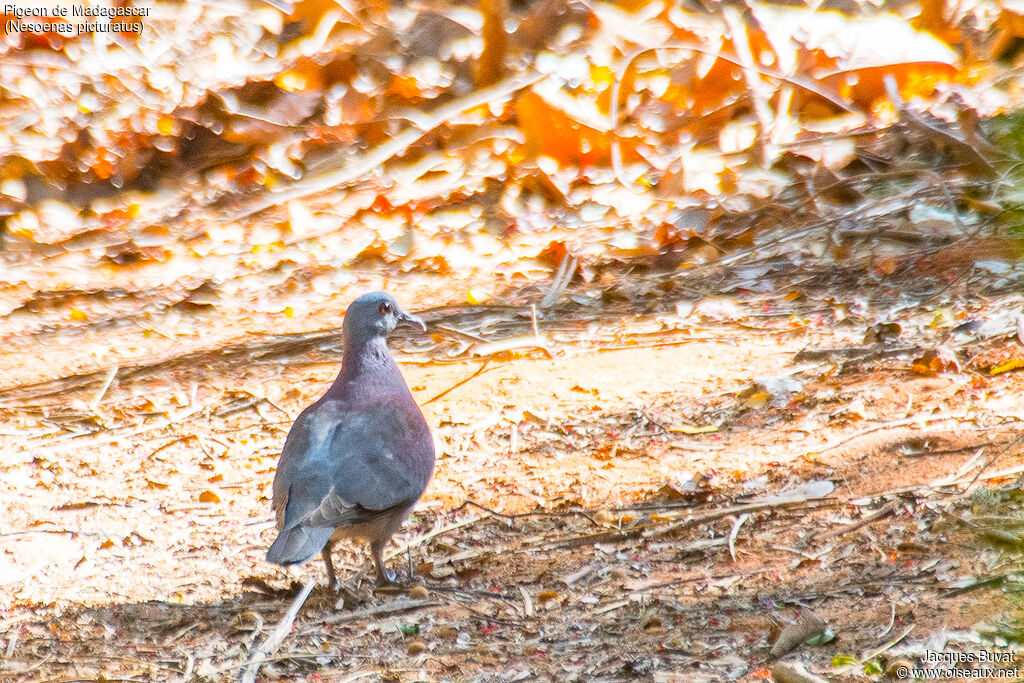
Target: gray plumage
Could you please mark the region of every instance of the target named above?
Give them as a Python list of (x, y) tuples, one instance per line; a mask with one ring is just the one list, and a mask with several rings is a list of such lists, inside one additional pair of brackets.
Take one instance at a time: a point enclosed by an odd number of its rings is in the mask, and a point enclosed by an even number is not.
[(304, 562), (321, 552), (331, 585), (337, 581), (330, 555), (333, 541), (351, 536), (369, 540), (380, 582), (392, 582), (395, 575), (383, 566), (382, 550), (423, 493), (433, 472), (435, 456), (431, 433), (386, 345), (386, 336), (401, 322), (418, 324), (425, 330), (424, 322), (402, 310), (393, 297), (383, 291), (358, 297), (347, 310), (342, 329), (344, 352), (341, 372), (322, 398), (302, 411), (289, 431), (273, 482), (273, 502), (279, 534), (267, 553), (268, 561), (284, 565)]

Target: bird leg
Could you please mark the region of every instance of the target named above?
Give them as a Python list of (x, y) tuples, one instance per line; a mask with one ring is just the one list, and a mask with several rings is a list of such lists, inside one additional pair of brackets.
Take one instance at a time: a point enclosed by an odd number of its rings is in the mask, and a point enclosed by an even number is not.
[(337, 580), (331, 556), (331, 552), (333, 547), (333, 541), (328, 541), (324, 547), (321, 554), (326, 567), (328, 582), (328, 586), (333, 590), (337, 590)]
[(328, 578), (328, 585), (330, 590), (341, 593), (345, 606), (351, 609), (361, 602), (360, 598), (341, 582), (337, 579), (333, 564), (331, 557), (331, 553), (333, 548), (333, 541), (328, 541), (321, 553), (326, 567)]
[(395, 571), (389, 569), (385, 566), (382, 555), (384, 547), (389, 539), (380, 539), (372, 541), (370, 545), (377, 573), (377, 585), (395, 585), (399, 583), (399, 578)]

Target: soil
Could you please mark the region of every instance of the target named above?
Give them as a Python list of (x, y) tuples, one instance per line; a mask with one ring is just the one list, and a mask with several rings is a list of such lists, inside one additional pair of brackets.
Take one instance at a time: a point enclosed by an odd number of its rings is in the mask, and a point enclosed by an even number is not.
[[(998, 585), (957, 592), (989, 571), (987, 550), (967, 521), (976, 502), (967, 489), (1012, 484), (1013, 476), (987, 481), (986, 476), (1024, 464), (1016, 437), (1021, 378), (1013, 372), (990, 376), (976, 367), (983, 352), (998, 360), (1020, 355), (1013, 336), (973, 341), (957, 350), (963, 367), (924, 377), (910, 369), (915, 355), (863, 342), (866, 318), (824, 315), (758, 317), (758, 301), (739, 301), (736, 315), (682, 314), (669, 303), (609, 305), (554, 333), (547, 325), (580, 317), (570, 303), (533, 321), (518, 308), (445, 307), (453, 289), (407, 282), (391, 283), (405, 304), (431, 321), (432, 340), (396, 337), (396, 357), (437, 438), (436, 477), (392, 549), (391, 563), (416, 569), (416, 590), (374, 590), (364, 548), (352, 544), (335, 550), (335, 564), (359, 603), (346, 605), (325, 582), (321, 561), (284, 571), (263, 559), (273, 535), (269, 498), (275, 463), (291, 420), (322, 393), (338, 369), (338, 351), (329, 343), (253, 358), (260, 345), (338, 326), (346, 302), (366, 283), (357, 282), (297, 316), (197, 308), (155, 320), (8, 330), (0, 362), (4, 424), (0, 442), (0, 680), (229, 680), (238, 677), (307, 579), (319, 581), (285, 638), (259, 670), (258, 680), (510, 681), (759, 680), (770, 676), (770, 651), (781, 627), (816, 613), (836, 636), (788, 655), (832, 680), (865, 680), (864, 664), (843, 668), (843, 655), (884, 665), (886, 656), (981, 647), (975, 628), (1008, 609)], [(527, 339), (498, 351), (449, 353), (459, 337), (441, 328), (478, 329), (480, 311), (523, 329)], [(911, 344), (931, 339), (928, 327), (904, 323)], [(982, 318), (1009, 300), (994, 298), (970, 313)], [(924, 304), (901, 315), (926, 320), (935, 312)], [(150, 368), (103, 381), (108, 368)], [(867, 349), (868, 357), (843, 356), (849, 347)], [(74, 375), (98, 372), (84, 384)]]

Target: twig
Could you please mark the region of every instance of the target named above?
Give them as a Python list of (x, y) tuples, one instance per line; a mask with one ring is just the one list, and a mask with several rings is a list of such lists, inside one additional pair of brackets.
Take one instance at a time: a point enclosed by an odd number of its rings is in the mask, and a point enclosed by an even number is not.
[(530, 517), (558, 517), (577, 516), (585, 518), (594, 525), (600, 527), (605, 526), (583, 510), (548, 511), (544, 511), (520, 513), (502, 513), (474, 501), (470, 500), (466, 500), (459, 506), (450, 511), (455, 513), (469, 506), (475, 507), (492, 515), (503, 519), (512, 520)]
[[(485, 612), (458, 599), (453, 595), (443, 595), (448, 603), (459, 607), (482, 619), (495, 623), (511, 626), (521, 626), (522, 619), (514, 619), (491, 616)], [(481, 597), (499, 601), (506, 606), (518, 613), (519, 611), (515, 606), (510, 604), (507, 600), (500, 596), (486, 595), (481, 595)]]
[(175, 444), (185, 441), (187, 441), (195, 437), (194, 433), (182, 436), (173, 437), (167, 442), (160, 446), (150, 454), (151, 459), (163, 450)]
[(477, 370), (469, 376), (463, 379), (436, 395), (424, 402), (420, 404), (421, 406), (429, 404), (443, 397), (455, 389), (460, 387), (469, 382), (486, 371), (491, 361), (491, 358), (486, 358)]
[(865, 435), (875, 432), (916, 424), (938, 422), (949, 420), (966, 418), (965, 414), (949, 414), (945, 415), (933, 415), (919, 416), (887, 421), (835, 439), (818, 449), (807, 451), (803, 457), (808, 458), (812, 456), (818, 456)]
[(194, 654), (190, 653), (186, 654), (187, 660), (186, 667), (181, 678), (182, 683), (186, 683), (192, 679), (192, 674), (195, 668), (196, 658)]
[(246, 667), (242, 672), (239, 679), (240, 683), (254, 683), (257, 674), (260, 667), (266, 660), (282, 643), (290, 631), (298, 612), (308, 597), (316, 583), (315, 579), (309, 579), (292, 602), (285, 614), (268, 637), (250, 657)]
[(5, 660), (10, 661), (13, 657), (18, 639), (19, 629), (12, 629), (8, 638), (8, 641), (5, 652)]
[[(140, 422), (86, 432), (76, 432), (55, 437), (46, 441), (40, 450), (47, 451), (53, 450), (57, 443), (74, 439), (84, 439), (75, 444), (79, 447), (106, 445), (114, 441), (126, 439), (173, 425), (180, 424), (187, 418), (202, 411), (202, 406), (193, 406), (174, 413), (169, 413), (170, 417), (158, 419), (145, 425), (145, 418)], [(118, 432), (117, 436), (111, 436), (112, 432)], [(123, 429), (131, 429), (123, 434)]]
[(818, 537), (822, 539), (829, 538), (835, 536), (843, 536), (875, 522), (894, 513), (899, 506), (899, 501), (893, 501), (877, 511), (853, 523), (838, 529), (834, 529), (827, 531)]
[(106, 393), (113, 382), (119, 370), (119, 366), (116, 365), (110, 368), (101, 387), (89, 404), (89, 408), (95, 413), (98, 408), (100, 403)]
[[(373, 676), (378, 676), (383, 672), (379, 668), (374, 670), (366, 671), (357, 673), (343, 679), (338, 683), (353, 683), (356, 681)], [(395, 671), (389, 668), (388, 671)]]
[(982, 481), (989, 481), (1004, 478), (1011, 475), (1024, 473), (1024, 466), (1019, 466), (1003, 470), (990, 474), (980, 476), (976, 478)]
[(94, 532), (64, 529), (31, 529), (2, 533), (0, 533), (0, 538), (13, 538), (30, 535), (41, 534), (50, 534), (80, 536), (95, 537), (106, 537), (110, 535), (103, 532)]
[(1002, 586), (1010, 574), (1003, 574), (997, 575), (978, 580), (971, 584), (952, 589), (937, 596), (941, 599), (954, 597), (983, 588)]
[(750, 516), (749, 513), (744, 513), (735, 519), (728, 537), (728, 549), (733, 562), (734, 564), (736, 561), (735, 546), (735, 541), (741, 526), (748, 520)]
[(359, 620), (374, 617), (405, 612), (428, 607), (438, 606), (442, 604), (439, 600), (429, 599), (414, 600), (404, 599), (391, 602), (382, 605), (361, 610), (333, 615), (321, 620), (325, 624), (333, 624)]
[(570, 587), (580, 580), (589, 576), (600, 569), (602, 565), (596, 564), (590, 564), (575, 572), (562, 578), (561, 582)]
[[(540, 309), (546, 309), (551, 307), (558, 299), (565, 290), (575, 274), (578, 262), (575, 256), (567, 252), (563, 258), (553, 279), (547, 291), (540, 304)], [(535, 335), (540, 336), (537, 332), (535, 327)]]
[(482, 343), (488, 340), (478, 335), (473, 334), (451, 326), (438, 324), (433, 326), (433, 329), (445, 331), (468, 340)]
[(866, 652), (859, 660), (858, 664), (862, 664), (868, 661), (890, 649), (909, 635), (914, 629), (917, 624), (911, 624), (899, 635), (873, 650)]
[[(562, 547), (573, 547), (594, 543), (627, 540), (639, 537), (647, 539), (663, 536), (680, 528), (692, 526), (737, 514), (755, 512), (763, 510), (819, 503), (833, 503), (822, 497), (808, 497), (788, 500), (773, 500), (729, 507), (701, 515), (692, 515), (664, 524), (641, 524), (629, 529), (618, 529), (579, 536), (575, 536), (542, 542), (535, 546), (524, 546), (524, 548), (536, 548), (542, 550), (550, 550)], [(728, 539), (712, 539), (717, 546), (719, 541), (724, 542)]]
[(542, 350), (549, 358), (553, 358), (553, 354), (549, 348), (547, 339), (542, 336), (530, 335), (528, 336), (518, 336), (486, 343), (472, 350), (473, 355), (479, 357), (486, 357), (525, 348)]
[[(986, 469), (992, 466), (1006, 453), (1014, 446), (1019, 443), (1024, 439), (1024, 434), (1020, 434), (1007, 445), (1003, 448), (989, 461), (984, 464), (971, 482), (967, 486), (968, 490), (979, 480)], [(991, 479), (1000, 478), (1009, 474), (1018, 472), (1007, 470), (995, 474), (987, 477), (983, 480), (987, 481)], [(1020, 468), (1011, 468), (1014, 470), (1020, 471)]]
[[(933, 488), (939, 488), (945, 486), (955, 485), (974, 468), (975, 464), (985, 451), (984, 447), (978, 449), (974, 456), (973, 456), (953, 474), (933, 481), (929, 484)], [(972, 482), (977, 480), (977, 475)]]
[(594, 616), (607, 613), (621, 608), (629, 604), (631, 600), (627, 599), (622, 599), (605, 605), (593, 611)]

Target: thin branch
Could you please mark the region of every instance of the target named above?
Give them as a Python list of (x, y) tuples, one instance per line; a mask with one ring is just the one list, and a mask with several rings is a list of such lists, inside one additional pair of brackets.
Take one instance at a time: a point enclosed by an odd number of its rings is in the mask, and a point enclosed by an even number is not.
[(309, 579), (292, 602), (285, 614), (265, 641), (253, 652), (239, 678), (240, 683), (254, 683), (260, 667), (267, 659), (284, 641), (291, 629), (297, 615), (316, 583), (315, 579)]
[(382, 605), (361, 610), (333, 615), (321, 620), (325, 624), (334, 624), (365, 619), (371, 617), (395, 614), (442, 605), (440, 601), (432, 599), (423, 599), (417, 600), (401, 599)]
[(419, 405), (423, 406), (427, 405), (443, 397), (452, 391), (464, 385), (485, 372), (491, 362), (491, 358), (486, 358), (475, 372), (446, 389)]

